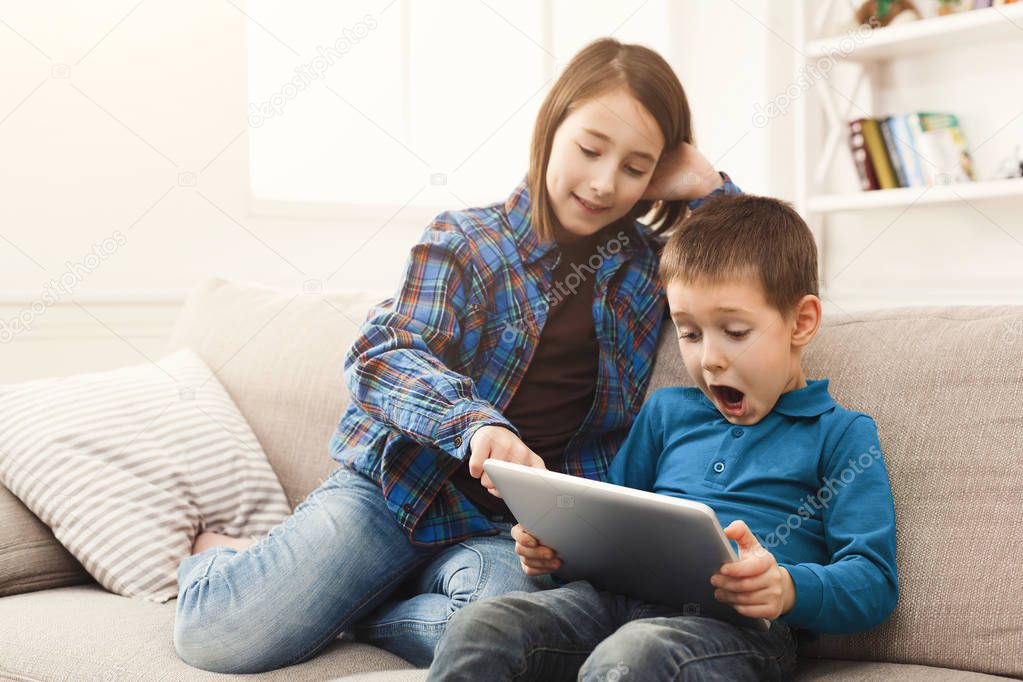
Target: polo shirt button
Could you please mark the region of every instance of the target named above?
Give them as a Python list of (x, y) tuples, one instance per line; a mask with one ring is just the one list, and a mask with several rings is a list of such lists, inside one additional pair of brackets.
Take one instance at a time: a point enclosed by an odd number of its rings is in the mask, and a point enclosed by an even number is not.
[(719, 461), (714, 464), (714, 471), (718, 473), (720, 473), (724, 471), (725, 467), (724, 463)]
[(733, 428), (732, 433), (733, 437), (738, 438), (742, 436), (744, 431), (740, 428)]
[(411, 514), (413, 510), (413, 506), (409, 503), (405, 503), (401, 506), (405, 513), (410, 514)]
[(456, 448), (461, 447), (462, 443), (463, 442), (461, 437), (459, 436), (455, 436), (454, 441), (454, 445)]

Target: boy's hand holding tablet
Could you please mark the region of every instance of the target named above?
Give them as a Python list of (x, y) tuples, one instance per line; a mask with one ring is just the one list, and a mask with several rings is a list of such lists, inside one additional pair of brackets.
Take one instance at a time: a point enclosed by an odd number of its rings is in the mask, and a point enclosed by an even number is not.
[(744, 521), (737, 519), (724, 529), (726, 536), (738, 544), (740, 561), (724, 564), (711, 579), (711, 583), (717, 588), (714, 595), (718, 600), (731, 605), (741, 614), (750, 617), (774, 619), (789, 611), (795, 603), (795, 587), (789, 574), (784, 567), (779, 566), (773, 554), (761, 546)]
[(549, 547), (542, 545), (531, 535), (527, 532), (521, 524), (516, 524), (511, 530), (512, 537), (516, 540), (515, 551), (520, 558), (520, 563), (525, 574), (532, 577), (552, 573), (560, 568), (561, 562), (557, 555), (556, 551)]
[[(779, 565), (772, 554), (761, 546), (744, 521), (736, 520), (724, 529), (725, 535), (739, 545), (739, 561), (724, 564), (711, 579), (711, 584), (716, 587), (715, 598), (734, 607), (737, 612), (745, 616), (774, 619), (790, 610), (795, 601), (795, 588), (787, 571)], [(537, 576), (552, 573), (560, 568), (562, 562), (554, 549), (541, 544), (518, 523), (510, 532), (516, 541), (515, 552), (519, 557), (524, 573), (529, 576)]]

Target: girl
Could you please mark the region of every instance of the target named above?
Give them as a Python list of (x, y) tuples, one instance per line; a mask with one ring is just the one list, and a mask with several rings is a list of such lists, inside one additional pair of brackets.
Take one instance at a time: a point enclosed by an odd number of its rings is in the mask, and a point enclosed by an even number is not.
[[(689, 109), (682, 86), (668, 64), (651, 49), (604, 38), (589, 44), (571, 60), (544, 100), (534, 128), (528, 174), (503, 203), (440, 214), (413, 247), (397, 295), (373, 309), (344, 361), (351, 401), (329, 446), (340, 466), (296, 508), (292, 516), (254, 544), (213, 534), (200, 535), (193, 555), (180, 564), (174, 643), (179, 656), (191, 665), (216, 672), (253, 673), (295, 664), (313, 657), (346, 629), (425, 668), (451, 614), (469, 602), (515, 590), (533, 591), (551, 586), (549, 576), (530, 578), (522, 572), (510, 533), (512, 518), (481, 468), (488, 456), (601, 480), (641, 405), (650, 376), (666, 301), (657, 279), (657, 254), (666, 234), (709, 193), (739, 191), (693, 148)], [(648, 225), (636, 220), (653, 211)]]

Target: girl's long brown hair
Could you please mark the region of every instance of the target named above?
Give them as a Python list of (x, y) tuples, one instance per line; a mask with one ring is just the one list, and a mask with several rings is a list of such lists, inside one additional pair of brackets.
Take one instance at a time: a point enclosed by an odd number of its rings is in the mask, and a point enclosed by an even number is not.
[[(539, 110), (533, 131), (527, 180), (532, 210), (532, 228), (541, 241), (553, 240), (556, 217), (547, 192), (545, 177), (555, 133), (568, 114), (589, 100), (618, 89), (624, 89), (637, 99), (655, 119), (664, 137), (664, 151), (672, 149), (682, 142), (693, 143), (690, 109), (682, 86), (670, 65), (655, 50), (636, 44), (624, 44), (612, 38), (603, 38), (590, 43), (574, 56), (550, 90)], [(648, 223), (656, 235), (669, 232), (680, 223), (687, 213), (686, 201), (640, 200), (626, 217), (630, 222), (654, 210)]]

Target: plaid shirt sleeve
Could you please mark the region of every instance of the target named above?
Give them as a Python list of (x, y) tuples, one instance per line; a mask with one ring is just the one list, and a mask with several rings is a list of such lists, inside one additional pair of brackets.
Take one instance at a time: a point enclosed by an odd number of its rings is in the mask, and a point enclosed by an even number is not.
[(723, 181), (723, 184), (705, 196), (689, 201), (687, 204), (690, 210), (694, 211), (709, 199), (725, 194), (743, 194), (742, 190), (736, 185), (732, 181), (729, 175), (722, 171), (718, 171)]
[(484, 425), (500, 425), (519, 433), (490, 403), (481, 398), (472, 379), (451, 369), (443, 358), (457, 356), (461, 339), (461, 323), (472, 291), (474, 272), (469, 244), (465, 236), (451, 228), (440, 216), (427, 230), (419, 242), (412, 248), (397, 295), (390, 307), (380, 306), (372, 311), (345, 359), (345, 377), (353, 400), (372, 418), (422, 444), (438, 448), (462, 461), (469, 453), (469, 441), (475, 430)]

